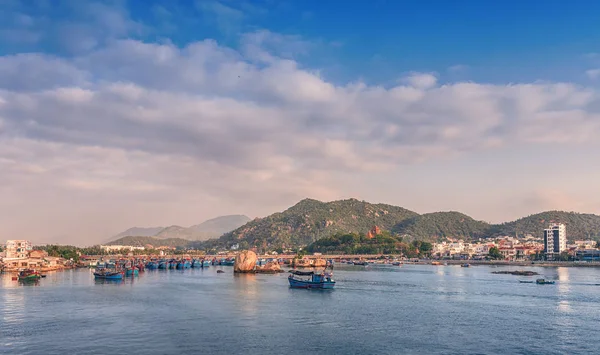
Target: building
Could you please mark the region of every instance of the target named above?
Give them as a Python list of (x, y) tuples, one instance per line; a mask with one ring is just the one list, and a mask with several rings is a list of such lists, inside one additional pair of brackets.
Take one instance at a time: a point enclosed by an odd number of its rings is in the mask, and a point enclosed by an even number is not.
[(145, 247), (132, 246), (116, 245), (101, 245), (100, 247), (102, 250), (107, 252), (116, 251), (129, 250), (127, 251), (140, 250), (145, 250)]
[(33, 248), (31, 242), (26, 240), (7, 240), (5, 258), (8, 259), (23, 259), (28, 258), (30, 252)]
[(567, 242), (566, 228), (565, 224), (559, 223), (550, 224), (549, 228), (544, 230), (544, 251), (547, 256), (551, 256), (560, 254), (562, 252), (567, 250), (566, 242)]

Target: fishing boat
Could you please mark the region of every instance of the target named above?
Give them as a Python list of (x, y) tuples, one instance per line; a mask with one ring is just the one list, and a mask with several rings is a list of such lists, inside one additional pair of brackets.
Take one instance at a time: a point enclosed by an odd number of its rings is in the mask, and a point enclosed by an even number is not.
[(391, 263), (393, 264), (391, 265), (396, 266), (401, 266), (402, 264), (401, 262), (397, 261)]
[(332, 274), (324, 272), (318, 274), (312, 271), (308, 272), (299, 271), (295, 270), (291, 270), (288, 279), (291, 288), (316, 289), (331, 289), (335, 286), (335, 282), (332, 278)]
[(211, 263), (211, 261), (207, 260), (203, 260), (202, 262), (202, 266), (203, 268), (207, 268), (210, 267)]
[(353, 265), (362, 266), (367, 266), (368, 264), (368, 262), (364, 261), (355, 261), (354, 260)]
[(171, 269), (175, 269), (177, 268), (177, 264), (178, 264), (176, 260), (170, 260), (169, 263), (168, 268)]
[(135, 268), (127, 268), (125, 272), (125, 276), (129, 277), (132, 276), (137, 276), (139, 275), (139, 271), (137, 267), (133, 267)]
[(160, 269), (165, 270), (169, 268), (169, 262), (165, 260), (161, 260), (160, 262), (159, 260), (158, 269)]
[(470, 264), (468, 263), (464, 263), (466, 264), (461, 264), (461, 267), (470, 267)]
[(536, 284), (555, 284), (555, 281), (552, 281), (546, 280), (542, 278), (536, 280)]
[(188, 269), (191, 268), (191, 262), (188, 260), (184, 260), (184, 269)]
[(202, 262), (200, 260), (194, 259), (191, 266), (193, 268), (201, 268), (202, 266)]
[(94, 276), (96, 279), (115, 280), (122, 280), (124, 275), (124, 271), (115, 271), (101, 270), (97, 270), (99, 271), (94, 272)]
[(40, 279), (42, 275), (38, 272), (32, 269), (25, 269), (21, 271), (20, 271), (18, 275), (18, 280), (21, 281), (36, 281)]
[(519, 280), (520, 283), (534, 283), (534, 281), (524, 280)]
[(233, 259), (226, 259), (221, 262), (221, 265), (226, 266), (234, 266), (235, 260)]
[(146, 268), (150, 270), (154, 270), (158, 268), (158, 266), (157, 262), (153, 261), (151, 261), (146, 264)]
[(440, 265), (442, 264), (438, 261), (433, 261), (432, 260), (431, 265)]

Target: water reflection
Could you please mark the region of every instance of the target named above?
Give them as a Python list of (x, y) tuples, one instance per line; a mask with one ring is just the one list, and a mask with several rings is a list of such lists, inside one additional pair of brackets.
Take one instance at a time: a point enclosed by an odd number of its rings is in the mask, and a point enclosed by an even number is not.
[(94, 279), (94, 284), (98, 285), (101, 284), (117, 285), (121, 285), (125, 284), (125, 280), (122, 279), (120, 280), (99, 279)]

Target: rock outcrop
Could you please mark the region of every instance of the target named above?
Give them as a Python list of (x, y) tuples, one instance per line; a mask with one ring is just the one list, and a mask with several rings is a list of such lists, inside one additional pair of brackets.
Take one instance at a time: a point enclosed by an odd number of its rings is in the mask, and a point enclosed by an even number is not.
[(259, 273), (278, 273), (283, 272), (283, 271), (277, 261), (271, 261), (273, 262), (269, 262), (262, 266), (257, 266), (256, 268), (256, 272)]
[(258, 259), (256, 253), (248, 250), (244, 250), (237, 254), (235, 259), (234, 268), (234, 272), (239, 273), (251, 273), (255, 271), (256, 267), (256, 263)]

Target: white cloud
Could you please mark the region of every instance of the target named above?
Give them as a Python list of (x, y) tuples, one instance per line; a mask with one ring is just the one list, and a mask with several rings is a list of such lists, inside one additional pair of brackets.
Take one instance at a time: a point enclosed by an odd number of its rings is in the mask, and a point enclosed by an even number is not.
[(416, 88), (421, 89), (427, 89), (433, 87), (437, 84), (437, 77), (432, 73), (412, 73), (403, 79), (403, 81), (411, 85)]
[[(17, 216), (14, 207), (25, 200), (34, 207), (26, 209), (42, 220), (50, 219), (60, 233), (69, 233), (69, 214), (91, 219), (101, 212), (113, 229), (107, 233), (129, 226), (138, 214), (135, 209), (148, 209), (147, 219), (163, 223), (193, 224), (208, 213), (230, 213), (233, 205), (262, 213), (271, 212), (304, 197), (331, 199), (344, 194), (337, 181), (349, 174), (372, 174), (393, 171), (409, 164), (455, 156), (517, 144), (580, 144), (595, 141), (600, 131), (600, 93), (594, 89), (567, 83), (544, 83), (501, 85), (457, 82), (440, 85), (433, 73), (413, 73), (391, 88), (354, 83), (343, 85), (325, 81), (316, 70), (305, 69), (292, 58), (303, 50), (303, 39), (260, 31), (244, 37), (254, 50), (235, 51), (210, 40), (191, 43), (182, 49), (172, 44), (151, 44), (133, 40), (117, 40), (70, 59), (33, 54), (0, 57), (0, 195), (0, 221), (6, 234), (29, 228), (27, 218)], [(94, 204), (77, 212), (75, 200)], [(47, 212), (50, 207), (35, 201), (53, 201), (56, 211)], [(190, 212), (187, 206), (192, 204), (199, 207)]]
[(586, 71), (586, 74), (589, 78), (594, 80), (600, 78), (600, 69), (591, 69)]

